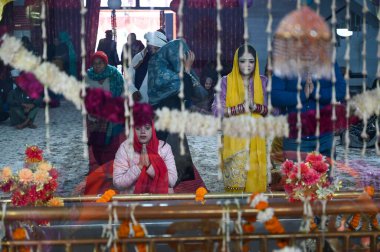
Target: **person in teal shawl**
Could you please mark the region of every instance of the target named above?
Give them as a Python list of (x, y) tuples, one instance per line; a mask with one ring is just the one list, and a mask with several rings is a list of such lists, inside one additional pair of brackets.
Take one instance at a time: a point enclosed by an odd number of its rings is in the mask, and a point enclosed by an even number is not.
[[(124, 124), (108, 122), (106, 120), (88, 115), (88, 123), (89, 139), (88, 143), (91, 149), (96, 162), (93, 167), (90, 159), (90, 169), (96, 168), (98, 164), (99, 166), (113, 159), (120, 144), (124, 137)], [(115, 67), (108, 64), (108, 57), (103, 51), (98, 51), (91, 57), (92, 67), (87, 72), (85, 80), (88, 85), (93, 88), (101, 88), (112, 93), (113, 98), (114, 97), (122, 96), (124, 91), (124, 80), (122, 75)]]
[(72, 76), (77, 77), (77, 58), (70, 36), (67, 32), (60, 32), (59, 35), (59, 42), (67, 47), (68, 51), (68, 74)]
[[(160, 48), (150, 46), (149, 41), (157, 38), (154, 33), (149, 33), (145, 35), (148, 44), (147, 48), (152, 55), (148, 64), (148, 90), (149, 102), (156, 109), (165, 108), (181, 110), (181, 100), (178, 96), (181, 85), (181, 81), (179, 75), (181, 68), (180, 49), (182, 46), (184, 55), (183, 68), (184, 101), (187, 108), (191, 106), (192, 97), (203, 98), (199, 96), (207, 97), (207, 92), (200, 84), (198, 78), (192, 69), (192, 65), (195, 59), (194, 53), (190, 50), (185, 41), (181, 39), (173, 40), (169, 42)], [(184, 140), (185, 155), (181, 155), (180, 150), (181, 145), (179, 135), (170, 133), (166, 131), (157, 131), (157, 137), (161, 140), (165, 141), (171, 145), (175, 160), (178, 176), (177, 184), (183, 181), (194, 180), (194, 176), (196, 169), (193, 164), (186, 136)]]

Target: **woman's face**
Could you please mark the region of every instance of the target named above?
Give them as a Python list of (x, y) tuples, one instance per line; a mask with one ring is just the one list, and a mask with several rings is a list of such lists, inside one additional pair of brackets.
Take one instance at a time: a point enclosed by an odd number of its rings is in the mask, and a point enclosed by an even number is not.
[(148, 144), (152, 137), (152, 126), (149, 124), (144, 124), (146, 125), (135, 127), (135, 128), (137, 136), (138, 139), (141, 144)]
[(251, 76), (253, 72), (255, 69), (255, 60), (254, 56), (250, 53), (248, 52), (244, 52), (244, 54), (238, 59), (239, 63), (239, 70), (242, 76)]
[(106, 67), (106, 66), (105, 62), (101, 59), (99, 58), (95, 58), (93, 62), (93, 66), (94, 72), (99, 74), (100, 73), (104, 71)]
[(207, 77), (205, 81), (205, 88), (206, 90), (210, 90), (212, 86), (213, 82), (212, 78), (208, 77)]

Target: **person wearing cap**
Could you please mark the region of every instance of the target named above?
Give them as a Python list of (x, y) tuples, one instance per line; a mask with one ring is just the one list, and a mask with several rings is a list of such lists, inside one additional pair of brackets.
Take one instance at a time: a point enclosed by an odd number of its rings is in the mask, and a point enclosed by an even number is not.
[[(95, 166), (103, 164), (113, 159), (117, 149), (120, 143), (118, 141), (120, 135), (123, 135), (124, 129), (124, 124), (112, 123), (100, 118), (96, 118), (89, 115), (88, 118), (88, 122), (89, 138), (88, 143), (94, 155), (96, 162)], [(92, 88), (100, 88), (111, 93), (113, 97), (117, 97), (122, 96), (124, 89), (124, 81), (123, 77), (116, 67), (109, 65), (108, 57), (103, 51), (97, 51), (91, 58), (92, 67), (87, 71), (87, 75), (85, 76), (85, 80), (88, 86)]]
[(112, 37), (113, 35), (112, 30), (106, 30), (105, 34), (106, 36), (105, 38), (101, 39), (100, 40), (97, 49), (97, 51), (101, 51), (105, 52), (108, 58), (109, 64), (116, 67), (119, 63), (119, 59), (117, 51), (117, 45), (116, 41), (114, 41)]
[[(7, 102), (9, 106), (9, 112), (11, 125), (16, 127), (18, 129), (23, 129), (27, 127), (33, 129), (38, 127), (33, 123), (38, 112), (39, 105), (40, 103), (40, 99), (32, 99), (24, 93), (20, 87), (15, 84), (16, 88), (8, 93)], [(20, 71), (15, 69), (11, 71), (11, 75), (13, 79), (14, 83), (16, 83), (16, 78), (20, 75)]]
[(147, 32), (144, 36), (147, 42), (147, 47), (134, 56), (131, 63), (131, 67), (129, 67), (129, 74), (131, 77), (131, 83), (128, 88), (133, 95), (134, 102), (149, 103), (148, 92), (148, 65), (149, 61), (153, 54), (159, 50), (163, 46), (167, 43), (166, 35), (158, 31), (154, 32)]

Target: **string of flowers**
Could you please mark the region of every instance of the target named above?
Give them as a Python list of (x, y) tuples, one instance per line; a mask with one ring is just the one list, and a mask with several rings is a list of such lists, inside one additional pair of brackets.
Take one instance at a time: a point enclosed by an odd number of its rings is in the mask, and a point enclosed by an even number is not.
[[(268, 199), (269, 198), (262, 193), (256, 194), (258, 193), (253, 193), (247, 200), (248, 205), (253, 208), (259, 210), (259, 211), (256, 217), (257, 221), (263, 223), (265, 228), (269, 233), (274, 234), (281, 234), (285, 233), (285, 229), (283, 227), (281, 223), (275, 215), (274, 213), (274, 209), (269, 207)], [(252, 224), (254, 221), (254, 219), (249, 219), (247, 223), (243, 226), (243, 230), (247, 233), (251, 233), (255, 230)], [(277, 246), (280, 248), (285, 248), (289, 243), (289, 239), (277, 239)], [(246, 251), (248, 244), (245, 244), (243, 248)]]
[[(170, 110), (167, 108), (163, 108), (156, 111), (158, 119), (155, 125), (158, 130), (166, 130), (175, 133), (180, 133), (184, 128), (186, 133), (204, 136), (210, 136), (218, 134), (218, 119), (212, 116), (199, 114), (200, 113), (193, 113), (186, 111)], [(236, 137), (243, 137), (247, 138), (257, 136), (280, 136), (278, 137), (288, 136), (289, 127), (286, 116), (279, 116), (277, 117), (269, 116), (265, 118), (253, 118), (249, 116), (238, 116), (240, 117), (227, 118), (223, 120), (223, 130), (224, 134)]]
[(2, 43), (0, 47), (0, 58), (5, 63), (17, 69), (28, 72), (33, 73), (38, 80), (45, 86), (57, 94), (61, 94), (68, 100), (74, 103), (74, 104), (79, 110), (81, 102), (80, 93), (81, 87), (81, 83), (74, 78), (69, 76), (65, 73), (60, 71), (58, 67), (53, 64), (48, 62), (43, 62), (41, 65), (41, 58), (34, 55), (23, 47), (21, 41), (11, 36), (2, 36)]
[[(346, 223), (346, 228), (350, 231), (358, 231), (362, 229), (363, 225), (363, 220), (368, 218), (364, 218), (362, 214), (358, 213), (356, 213), (351, 216), (348, 219)], [(368, 229), (369, 231), (374, 230), (380, 230), (378, 219), (380, 217), (378, 213), (374, 212), (369, 214), (369, 218)], [(364, 188), (364, 194), (359, 196), (358, 200), (369, 199), (373, 199), (374, 193), (374, 187), (372, 186), (368, 186)], [(339, 219), (337, 216), (337, 222), (339, 222), (335, 225), (340, 229), (345, 228), (340, 226), (342, 226), (342, 217), (340, 214)]]
[[(28, 234), (26, 228), (22, 227), (18, 227), (12, 232), (12, 236), (13, 240), (17, 241), (21, 241), (29, 239)], [(17, 251), (22, 252), (27, 252), (31, 251), (31, 248), (27, 246), (19, 246)], [(7, 251), (6, 249), (5, 251)]]
[(354, 109), (355, 114), (361, 118), (364, 119), (364, 118), (368, 118), (375, 114), (378, 114), (380, 110), (380, 102), (379, 104), (380, 96), (380, 88), (375, 88), (375, 89), (368, 91), (368, 90), (354, 96), (349, 103), (349, 106)]
[(105, 192), (101, 197), (96, 200), (96, 203), (106, 203), (111, 201), (114, 195), (115, 197), (116, 193), (114, 190), (110, 189), (106, 191)]

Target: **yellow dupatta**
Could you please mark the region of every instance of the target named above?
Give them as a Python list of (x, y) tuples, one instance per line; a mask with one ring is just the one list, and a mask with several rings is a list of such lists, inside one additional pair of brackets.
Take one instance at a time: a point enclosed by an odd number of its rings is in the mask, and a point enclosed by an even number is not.
[[(249, 148), (247, 151), (247, 139), (224, 136), (223, 139), (223, 152), (222, 150), (223, 166), (222, 164), (224, 182), (226, 191), (243, 192), (241, 191), (252, 192), (262, 192), (266, 191), (267, 182), (266, 155), (266, 144), (264, 138), (254, 137), (249, 140)], [(245, 90), (244, 83), (239, 70), (238, 55), (237, 49), (234, 56), (233, 68), (231, 72), (227, 77), (226, 103), (226, 107), (236, 106), (244, 102), (245, 96)], [(264, 94), (261, 79), (259, 73), (259, 64), (257, 55), (255, 56), (255, 69), (253, 75), (254, 104), (264, 104)], [(251, 117), (258, 118), (263, 116), (256, 113), (251, 113)], [(246, 170), (246, 163), (249, 156), (249, 171)]]

